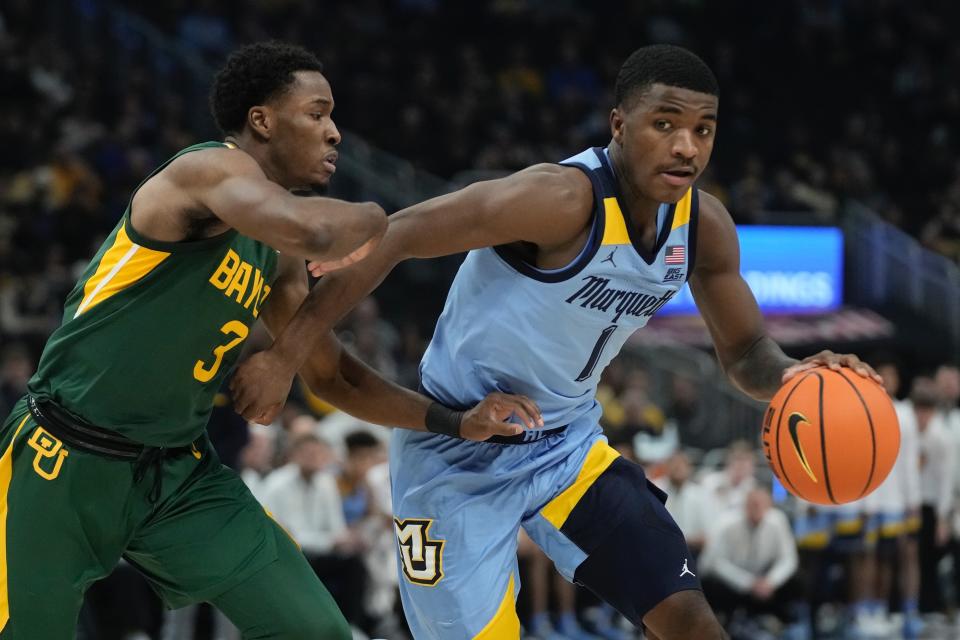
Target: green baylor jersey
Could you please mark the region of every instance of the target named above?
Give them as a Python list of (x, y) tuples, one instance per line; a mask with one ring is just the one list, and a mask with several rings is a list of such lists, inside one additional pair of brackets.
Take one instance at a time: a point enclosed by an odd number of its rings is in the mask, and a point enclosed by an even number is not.
[[(131, 203), (66, 300), (62, 325), (50, 336), (29, 389), (35, 396), (52, 401), (89, 423), (117, 432), (137, 442), (153, 446), (184, 446), (197, 438), (205, 429), (217, 391), (238, 357), (242, 345), (269, 294), (278, 263), (278, 253), (269, 246), (231, 230), (215, 237), (197, 241), (159, 242), (142, 237), (131, 225)], [(221, 142), (205, 142), (184, 149), (147, 177), (153, 176), (180, 155), (205, 148), (229, 147)]]

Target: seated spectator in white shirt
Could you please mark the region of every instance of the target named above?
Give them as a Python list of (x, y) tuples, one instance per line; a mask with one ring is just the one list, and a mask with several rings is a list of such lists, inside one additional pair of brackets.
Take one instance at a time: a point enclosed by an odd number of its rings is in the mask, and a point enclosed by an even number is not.
[(755, 489), (748, 493), (745, 506), (740, 512), (727, 517), (709, 537), (699, 565), (703, 587), (708, 600), (716, 612), (727, 619), (736, 609), (743, 609), (749, 614), (770, 613), (785, 622), (791, 619), (791, 604), (796, 595), (797, 583), (793, 580), (798, 568), (798, 553), (789, 522), (785, 514), (772, 506), (771, 495), (764, 489)]
[(701, 481), (706, 503), (710, 511), (710, 520), (715, 521), (726, 514), (740, 512), (744, 506), (747, 494), (757, 485), (754, 476), (756, 461), (756, 453), (749, 443), (741, 440), (731, 444), (727, 450), (725, 468), (707, 474)]
[(267, 477), (273, 469), (276, 447), (275, 437), (271, 427), (251, 424), (248, 428), (250, 437), (249, 441), (240, 453), (241, 477), (254, 496), (262, 503), (264, 487)]
[(688, 455), (682, 451), (677, 451), (666, 460), (666, 473), (654, 482), (669, 496), (665, 506), (684, 534), (690, 551), (697, 557), (702, 550), (706, 540), (707, 512), (703, 491), (699, 484), (691, 479), (693, 469)]
[(263, 504), (300, 545), (307, 559), (350, 622), (358, 626), (363, 624), (363, 601), (366, 589), (367, 575), (360, 552), (364, 543), (351, 533), (346, 525), (340, 494), (335, 476), (330, 472), (336, 458), (330, 445), (311, 433), (298, 435), (290, 444), (289, 457), (290, 463), (268, 475), (262, 493)]

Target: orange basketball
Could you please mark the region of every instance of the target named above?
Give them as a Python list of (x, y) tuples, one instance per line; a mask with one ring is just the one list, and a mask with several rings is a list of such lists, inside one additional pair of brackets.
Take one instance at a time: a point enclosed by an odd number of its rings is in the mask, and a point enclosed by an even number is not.
[(878, 487), (890, 472), (899, 451), (900, 437), (899, 424), (893, 404), (881, 385), (846, 368), (836, 371), (820, 367), (802, 373), (788, 381), (774, 396), (764, 416), (762, 436), (764, 452), (776, 476), (788, 491), (807, 501), (825, 505), (846, 503), (862, 498)]

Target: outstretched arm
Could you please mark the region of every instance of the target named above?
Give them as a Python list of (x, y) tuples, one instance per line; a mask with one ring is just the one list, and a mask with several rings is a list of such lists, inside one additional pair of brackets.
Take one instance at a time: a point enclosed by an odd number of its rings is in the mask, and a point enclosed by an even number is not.
[[(427, 414), (434, 402), (424, 396), (385, 380), (374, 370), (347, 352), (331, 332), (326, 332), (319, 341), (319, 345), (307, 358), (299, 373), (313, 392), (328, 402), (358, 418), (370, 422), (422, 431), (426, 430)], [(515, 435), (523, 430), (519, 425), (504, 421), (515, 414), (531, 429), (541, 425), (539, 411), (534, 403), (525, 397), (494, 393), (462, 416), (458, 435), (468, 439), (483, 440), (493, 435)], [(302, 260), (282, 257), (281, 271), (261, 316), (269, 331), (275, 336), (285, 326), (307, 295), (306, 271)]]
[(386, 217), (382, 208), (374, 202), (354, 203), (330, 198), (297, 196), (268, 179), (257, 162), (245, 152), (233, 149), (208, 149), (181, 156), (143, 187), (163, 194), (174, 193), (187, 194), (191, 201), (184, 204), (184, 208), (202, 216), (217, 218), (223, 223), (284, 253), (318, 261), (356, 260), (366, 255), (381, 238), (386, 229)]
[(786, 380), (804, 370), (823, 365), (836, 369), (845, 366), (853, 368), (858, 374), (880, 380), (874, 370), (851, 354), (840, 355), (825, 351), (800, 361), (788, 357), (765, 331), (762, 317), (755, 298), (740, 273), (740, 251), (734, 223), (724, 206), (715, 197), (700, 191), (699, 232), (694, 271), (690, 279), (691, 291), (712, 338), (719, 361), (729, 377), (742, 391), (758, 400), (768, 401)]
[(588, 225), (592, 210), (592, 188), (587, 177), (577, 169), (552, 165), (538, 165), (502, 179), (478, 183), (409, 208), (390, 217), (388, 229), (378, 248), (361, 263), (324, 277), (316, 286), (271, 348), (248, 360), (235, 375), (235, 402), (246, 418), (269, 423), (282, 408), (294, 374), (302, 366), (305, 357), (342, 317), (379, 284), (398, 262), (411, 257), (427, 258), (458, 253), (477, 248), (526, 241), (542, 247), (558, 246), (571, 241)]

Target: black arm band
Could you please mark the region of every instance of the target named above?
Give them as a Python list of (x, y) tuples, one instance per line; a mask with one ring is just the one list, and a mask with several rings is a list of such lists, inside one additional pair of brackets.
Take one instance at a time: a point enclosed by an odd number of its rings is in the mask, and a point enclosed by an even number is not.
[(426, 413), (425, 422), (425, 426), (429, 431), (453, 437), (460, 437), (460, 427), (463, 416), (465, 412), (461, 411), (455, 411), (437, 402), (433, 402), (429, 406)]

